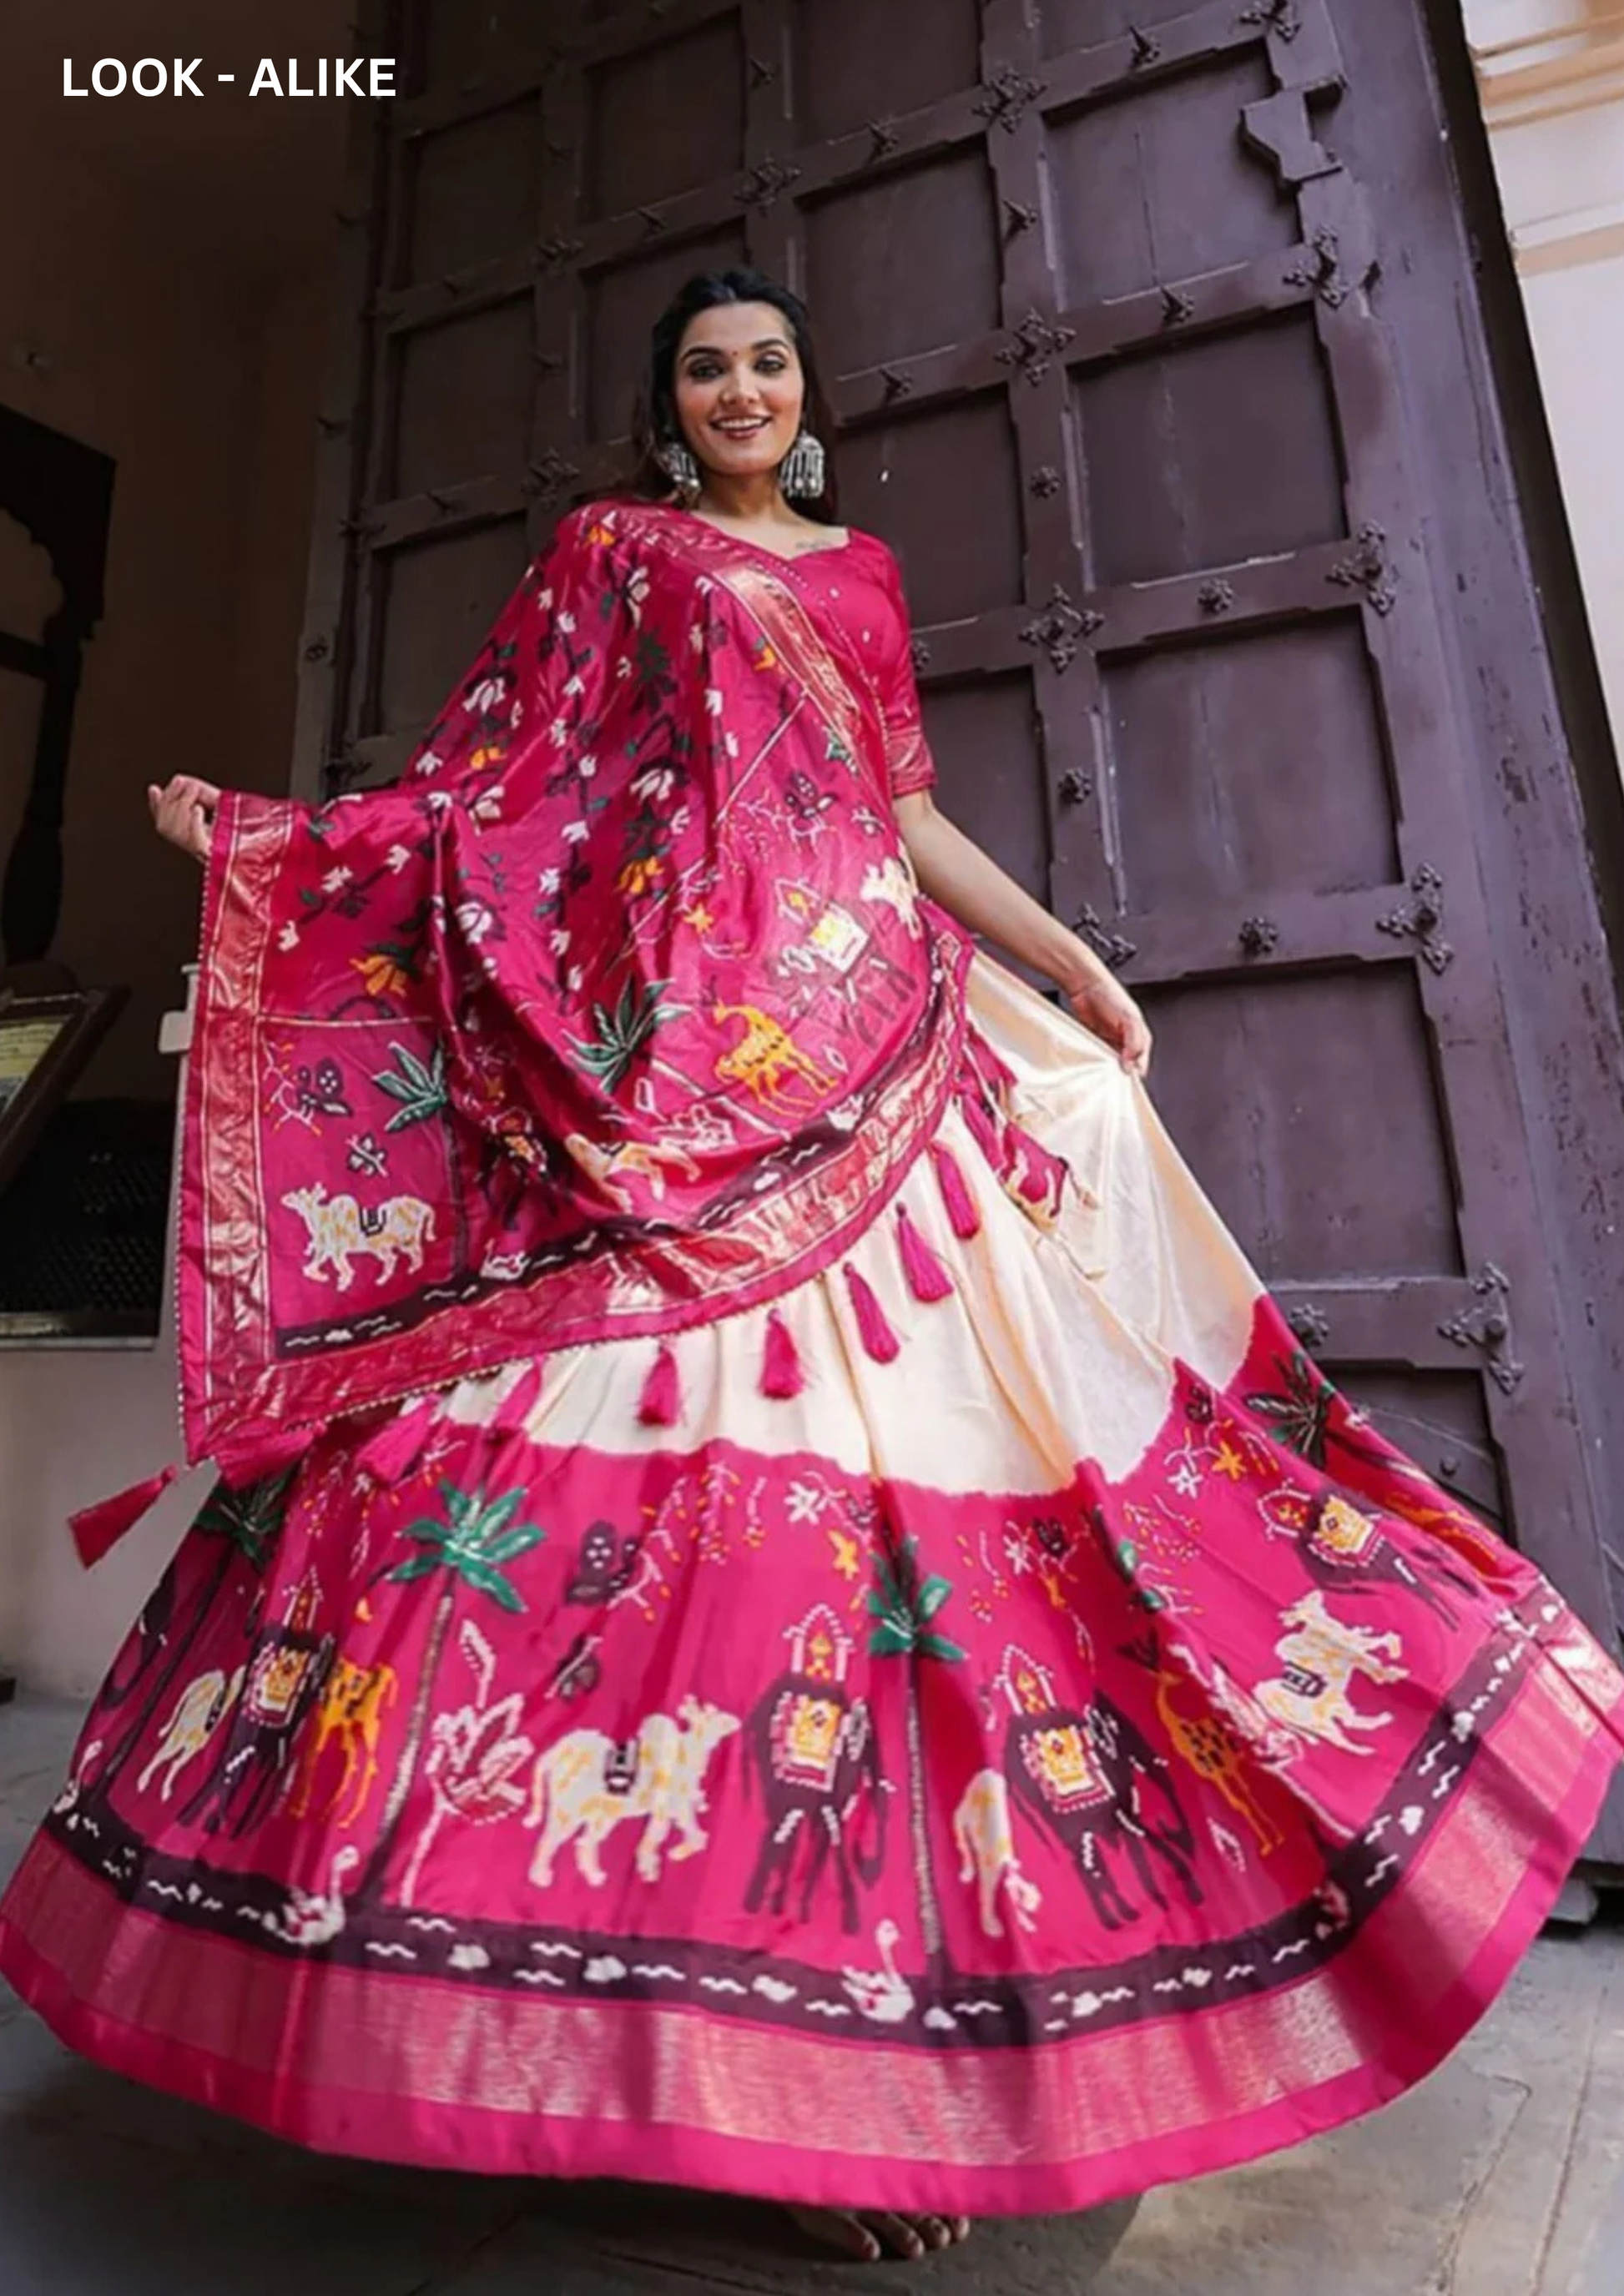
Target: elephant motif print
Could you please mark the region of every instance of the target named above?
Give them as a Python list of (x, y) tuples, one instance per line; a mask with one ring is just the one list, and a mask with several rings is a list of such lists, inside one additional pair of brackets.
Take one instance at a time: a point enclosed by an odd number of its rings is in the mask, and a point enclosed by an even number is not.
[(1328, 1490), (1310, 1504), (1300, 1536), (1300, 1552), (1309, 1574), (1325, 1586), (1356, 1595), (1387, 1587), (1403, 1587), (1431, 1609), (1446, 1627), (1454, 1628), (1459, 1613), (1449, 1595), (1470, 1598), (1479, 1586), (1451, 1556), (1447, 1547), (1423, 1535), (1415, 1538), (1407, 1554), (1370, 1514), (1358, 1508), (1339, 1492)]
[(340, 1291), (349, 1289), (354, 1279), (353, 1260), (363, 1256), (375, 1259), (380, 1282), (392, 1276), (398, 1258), (404, 1256), (414, 1274), (422, 1270), (425, 1247), (434, 1237), (434, 1212), (430, 1203), (410, 1196), (390, 1197), (375, 1207), (363, 1207), (349, 1193), (329, 1198), (324, 1185), (319, 1183), (284, 1194), (282, 1204), (301, 1220), (307, 1232), (307, 1255), (302, 1272), (308, 1279), (324, 1283), (332, 1270)]
[(984, 1769), (972, 1777), (956, 1810), (953, 1824), (954, 1841), (961, 1860), (960, 1881), (977, 1887), (980, 1920), (984, 1936), (1002, 1939), (1006, 1931), (997, 1906), (1001, 1890), (1019, 1927), (1029, 1932), (1037, 1927), (1034, 1917), (1042, 1902), (1041, 1891), (1023, 1874), (1015, 1850), (1006, 1781), (996, 1769)]
[(994, 1684), (1008, 1698), (1013, 1715), (1006, 1745), (1005, 1773), (1012, 1795), (1074, 1861), (1098, 1920), (1109, 1931), (1138, 1920), (1140, 1912), (1118, 1877), (1119, 1856), (1125, 1854), (1148, 1901), (1167, 1910), (1156, 1860), (1165, 1866), (1191, 1906), (1202, 1904), (1193, 1833), (1174, 1783), (1170, 1763), (1115, 1702), (1098, 1691), (1083, 1709), (1059, 1706), (1048, 1669), (1013, 1645)]
[[(529, 1874), (537, 1888), (550, 1887), (560, 1851), (573, 1841), (578, 1869), (587, 1884), (597, 1889), (608, 1882), (599, 1851), (614, 1829), (631, 1819), (644, 1824), (635, 1857), (637, 1874), (647, 1883), (660, 1881), (664, 1854), (678, 1861), (704, 1850), (709, 1838), (701, 1822), (708, 1808), (704, 1780), (714, 1751), (741, 1726), (737, 1718), (689, 1695), (679, 1705), (677, 1719), (659, 1712), (647, 1717), (632, 1740), (622, 1744), (593, 1729), (572, 1732), (542, 1752), (536, 1766), (528, 1824), (542, 1828)], [(674, 1828), (681, 1837), (667, 1853), (664, 1847)]]

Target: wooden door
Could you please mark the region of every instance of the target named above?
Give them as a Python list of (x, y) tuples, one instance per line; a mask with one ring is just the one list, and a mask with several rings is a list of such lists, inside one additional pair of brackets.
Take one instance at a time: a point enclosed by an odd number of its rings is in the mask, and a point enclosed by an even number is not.
[[(945, 805), (1123, 972), (1159, 1031), (1155, 1095), (1197, 1172), (1316, 1357), (1429, 1470), (1505, 1527), (1611, 1638), (1605, 1489), (1624, 1459), (1604, 1399), (1620, 1368), (1620, 1276), (1604, 1247), (1619, 1200), (1618, 1028), (1568, 763), (1554, 735), (1521, 764), (1544, 799), (1538, 838), (1514, 837), (1477, 685), (1500, 676), (1502, 729), (1549, 717), (1530, 583), (1518, 549), (1485, 546), (1508, 514), (1461, 222), (1438, 157), (1439, 115), (1413, 0), (668, 0), (550, 9), (546, 45), (521, 0), (421, 0), (397, 31), (415, 90), (357, 155), (343, 290), (354, 316), (331, 411), (300, 742), (306, 787), (393, 772), (566, 499), (613, 473), (650, 320), (687, 273), (749, 258), (808, 293), (834, 385), (844, 505), (900, 552)], [(1538, 1085), (1556, 1041), (1571, 1047), (1566, 1141)], [(1558, 898), (1568, 922), (1531, 939), (1505, 910)], [(1472, 435), (1448, 439), (1450, 388)]]

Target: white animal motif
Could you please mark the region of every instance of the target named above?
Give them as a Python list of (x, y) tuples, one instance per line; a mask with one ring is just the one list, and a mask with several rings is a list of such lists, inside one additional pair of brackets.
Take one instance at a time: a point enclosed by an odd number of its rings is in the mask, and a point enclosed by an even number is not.
[(338, 1937), (345, 1925), (346, 1906), (340, 1888), (341, 1878), (360, 1862), (360, 1850), (349, 1844), (334, 1855), (327, 1891), (308, 1891), (291, 1886), (288, 1892), (288, 1904), (275, 1924), (276, 1933), (289, 1942), (302, 1948), (324, 1944)]
[(670, 1141), (647, 1142), (626, 1141), (607, 1148), (576, 1132), (566, 1136), (564, 1145), (573, 1160), (627, 1212), (635, 1209), (635, 1195), (619, 1177), (623, 1173), (635, 1173), (646, 1181), (655, 1200), (663, 1201), (667, 1190), (663, 1166), (675, 1168), (684, 1178), (697, 1179), (701, 1169), (686, 1149)]
[(884, 905), (892, 908), (909, 933), (916, 936), (920, 930), (917, 908), (917, 887), (906, 865), (893, 853), (882, 863), (869, 866), (861, 888), (862, 899)]
[(660, 1878), (663, 1847), (674, 1827), (682, 1836), (668, 1854), (677, 1861), (702, 1851), (709, 1839), (700, 1821), (708, 1807), (703, 1783), (712, 1752), (741, 1726), (739, 1718), (690, 1696), (683, 1700), (677, 1720), (659, 1712), (645, 1718), (635, 1738), (622, 1746), (594, 1729), (572, 1732), (542, 1753), (536, 1766), (528, 1824), (544, 1827), (532, 1860), (529, 1879), (540, 1889), (551, 1885), (558, 1852), (573, 1840), (578, 1868), (591, 1887), (603, 1887), (607, 1880), (598, 1852), (615, 1827), (632, 1818), (644, 1821), (636, 1858), (637, 1874), (651, 1884)]
[(228, 1677), (223, 1669), (213, 1669), (191, 1680), (185, 1687), (168, 1720), (161, 1727), (159, 1743), (137, 1778), (137, 1789), (144, 1792), (160, 1769), (166, 1771), (160, 1791), (161, 1800), (170, 1800), (177, 1775), (205, 1750), (219, 1725), (236, 1704), (245, 1681), (246, 1667), (240, 1666)]
[[(53, 1814), (63, 1816), (77, 1810), (78, 1805), (88, 1785), (90, 1770), (103, 1750), (103, 1741), (95, 1738), (87, 1744), (52, 1807)], [(78, 1821), (76, 1816), (70, 1823), (77, 1827)]]
[(1042, 1903), (1041, 1892), (1022, 1873), (1015, 1853), (1006, 1780), (1001, 1773), (990, 1768), (979, 1772), (969, 1784), (954, 1816), (954, 1839), (961, 1858), (961, 1882), (978, 1885), (980, 1925), (986, 1937), (1000, 1939), (1006, 1933), (997, 1905), (1000, 1888), (1005, 1890), (1017, 1924), (1029, 1932), (1036, 1925), (1033, 1916)]
[(1282, 1676), (1260, 1683), (1254, 1693), (1258, 1705), (1274, 1720), (1302, 1738), (1318, 1739), (1349, 1753), (1367, 1756), (1374, 1751), (1347, 1734), (1349, 1731), (1374, 1731), (1390, 1726), (1392, 1714), (1363, 1715), (1355, 1708), (1349, 1693), (1354, 1678), (1361, 1674), (1373, 1682), (1390, 1684), (1407, 1680), (1406, 1671), (1398, 1662), (1404, 1648), (1398, 1634), (1343, 1622), (1329, 1611), (1324, 1595), (1316, 1589), (1282, 1614), (1288, 1630), (1276, 1644), (1276, 1655), (1284, 1662)]
[(883, 1919), (875, 1929), (875, 1944), (883, 1967), (876, 1973), (865, 1973), (848, 1968), (841, 1972), (843, 1988), (862, 2015), (879, 2023), (899, 2023), (907, 2018), (915, 2005), (913, 1990), (897, 1967), (893, 1953), (900, 1934), (894, 1922)]
[(308, 1254), (303, 1272), (309, 1280), (325, 1282), (329, 1267), (336, 1273), (339, 1290), (347, 1290), (353, 1280), (352, 1259), (369, 1254), (378, 1262), (379, 1281), (387, 1281), (393, 1274), (398, 1257), (405, 1255), (413, 1272), (422, 1271), (425, 1245), (434, 1239), (434, 1216), (431, 1205), (410, 1196), (390, 1197), (374, 1208), (364, 1208), (348, 1193), (329, 1199), (324, 1185), (318, 1183), (283, 1196), (283, 1205), (299, 1218), (307, 1229)]

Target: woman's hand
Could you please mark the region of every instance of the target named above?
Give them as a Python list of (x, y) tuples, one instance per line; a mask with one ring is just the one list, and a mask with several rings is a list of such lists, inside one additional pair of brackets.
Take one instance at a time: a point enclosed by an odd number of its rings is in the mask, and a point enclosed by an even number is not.
[(214, 813), (222, 794), (217, 787), (195, 776), (184, 775), (174, 776), (163, 788), (150, 784), (147, 795), (154, 823), (161, 837), (202, 862), (210, 850)]
[(1065, 992), (1071, 1010), (1083, 1025), (1117, 1053), (1126, 1069), (1142, 1079), (1147, 1072), (1152, 1042), (1151, 1031), (1136, 1002), (1113, 977), (1102, 976)]

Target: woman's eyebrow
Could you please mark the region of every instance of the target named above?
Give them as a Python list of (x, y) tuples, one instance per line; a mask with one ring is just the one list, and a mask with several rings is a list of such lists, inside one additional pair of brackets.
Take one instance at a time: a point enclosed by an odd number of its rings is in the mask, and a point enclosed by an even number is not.
[[(682, 354), (685, 360), (701, 355), (724, 356), (722, 347), (701, 343), (689, 346)], [(790, 348), (788, 340), (779, 336), (772, 335), (756, 340), (750, 346), (750, 349), (758, 351), (767, 348)]]

